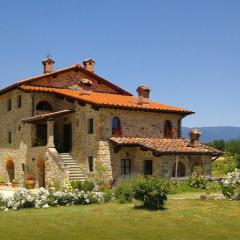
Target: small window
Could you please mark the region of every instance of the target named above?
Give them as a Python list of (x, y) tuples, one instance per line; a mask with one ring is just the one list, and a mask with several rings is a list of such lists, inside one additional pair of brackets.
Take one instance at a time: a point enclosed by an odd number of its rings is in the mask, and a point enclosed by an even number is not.
[(120, 135), (122, 134), (121, 130), (121, 126), (120, 119), (117, 117), (113, 117), (112, 122), (112, 135)]
[(144, 163), (144, 174), (147, 175), (152, 175), (152, 160), (145, 160)]
[(36, 109), (36, 110), (43, 111), (53, 111), (53, 106), (52, 108), (51, 104), (46, 101), (41, 101), (37, 104)]
[(88, 119), (87, 126), (88, 134), (92, 134), (94, 130), (93, 127), (93, 118), (89, 118), (91, 119)]
[(7, 110), (10, 111), (11, 111), (12, 105), (11, 99), (8, 99), (7, 106)]
[(120, 119), (117, 117), (113, 117), (112, 122), (112, 130), (120, 130), (121, 128)]
[(18, 95), (17, 98), (17, 108), (21, 108), (22, 104), (22, 99), (21, 95)]
[(11, 131), (8, 131), (8, 144), (11, 144), (12, 142), (12, 138)]
[(88, 157), (88, 162), (89, 172), (93, 172), (94, 171), (94, 167), (93, 156), (89, 156), (91, 157)]
[(121, 162), (121, 175), (130, 175), (131, 173), (131, 159), (122, 159)]
[(172, 125), (171, 121), (167, 120), (165, 123), (164, 128), (164, 137), (167, 138), (172, 138)]

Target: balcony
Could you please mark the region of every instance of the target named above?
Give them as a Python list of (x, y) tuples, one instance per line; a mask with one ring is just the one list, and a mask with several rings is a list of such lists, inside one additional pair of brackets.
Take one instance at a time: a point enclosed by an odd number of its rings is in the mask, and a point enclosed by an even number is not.
[(122, 136), (122, 130), (120, 129), (113, 129), (112, 132), (112, 136)]

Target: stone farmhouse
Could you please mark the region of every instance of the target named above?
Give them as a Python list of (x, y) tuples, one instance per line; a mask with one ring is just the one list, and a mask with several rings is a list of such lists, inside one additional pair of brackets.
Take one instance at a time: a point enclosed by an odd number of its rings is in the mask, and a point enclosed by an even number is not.
[(221, 152), (199, 143), (200, 133), (196, 128), (189, 133), (190, 140), (181, 138), (181, 122), (183, 118), (193, 113), (192, 111), (151, 101), (149, 98), (150, 88), (146, 86), (138, 86), (136, 98), (129, 92), (101, 77), (95, 73), (95, 61), (91, 59), (83, 61), (83, 65), (78, 64), (65, 68), (54, 70), (54, 59), (47, 58), (42, 61), (43, 67), (43, 74), (20, 81), (0, 90), (0, 175), (6, 178), (9, 183), (15, 178), (23, 180), (29, 176), (34, 176), (38, 187), (44, 186), (54, 180), (62, 181), (65, 177), (72, 181), (86, 179), (94, 175), (96, 163), (100, 162), (106, 166), (109, 181), (115, 181), (124, 176), (137, 174), (156, 175), (166, 177), (184, 177), (189, 175), (194, 165), (202, 165), (205, 175), (211, 176), (211, 162), (222, 154)]

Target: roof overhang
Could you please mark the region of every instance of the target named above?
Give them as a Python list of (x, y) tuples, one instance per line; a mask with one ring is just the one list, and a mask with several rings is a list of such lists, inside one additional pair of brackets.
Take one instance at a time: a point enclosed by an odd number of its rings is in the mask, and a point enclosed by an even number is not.
[(31, 123), (44, 122), (50, 120), (56, 119), (56, 118), (70, 114), (76, 111), (68, 109), (67, 109), (65, 110), (63, 110), (49, 113), (40, 115), (36, 115), (32, 117), (28, 118), (22, 120), (23, 123)]
[(189, 144), (189, 140), (183, 139), (166, 139), (158, 138), (154, 137), (154, 138), (143, 137), (139, 138), (131, 137), (113, 137), (108, 139), (111, 141), (114, 146), (114, 151), (117, 152), (122, 148), (125, 147), (139, 147), (141, 150), (146, 151), (152, 151), (152, 152), (155, 156), (168, 155), (208, 155), (214, 157), (218, 157), (223, 155), (224, 153), (223, 152), (213, 148), (207, 146), (202, 144), (195, 146), (194, 147)]
[[(84, 94), (82, 95), (74, 93), (74, 94), (66, 92), (65, 90), (70, 91), (69, 89), (58, 88), (39, 86), (25, 85), (24, 85), (17, 87), (21, 90), (25, 92), (43, 92), (57, 95), (78, 101), (80, 103), (86, 104), (86, 103), (91, 105), (97, 109), (101, 108), (105, 108), (120, 109), (137, 111), (156, 112), (170, 114), (176, 114), (180, 115), (184, 117), (188, 115), (194, 114), (194, 112), (189, 110), (183, 109), (166, 109), (147, 107), (148, 106), (139, 107), (139, 105), (133, 105), (131, 106), (115, 104), (107, 103), (98, 103), (93, 100), (94, 99), (84, 97)], [(101, 94), (105, 94), (103, 93), (98, 93)], [(98, 94), (97, 92), (94, 94)], [(75, 90), (70, 90), (73, 91)]]

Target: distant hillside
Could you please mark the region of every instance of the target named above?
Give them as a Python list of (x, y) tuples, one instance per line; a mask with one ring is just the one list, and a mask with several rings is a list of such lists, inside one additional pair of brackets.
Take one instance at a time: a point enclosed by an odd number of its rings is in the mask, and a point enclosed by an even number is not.
[[(225, 126), (227, 127), (203, 127), (197, 128), (202, 132), (201, 141), (201, 142), (205, 142), (203, 143), (209, 142), (213, 140), (221, 139), (226, 140), (232, 140), (232, 139), (236, 140), (240, 140), (240, 127), (229, 127)], [(184, 127), (183, 126), (182, 135), (184, 138), (189, 138), (188, 136), (188, 132), (189, 132), (191, 128)]]

